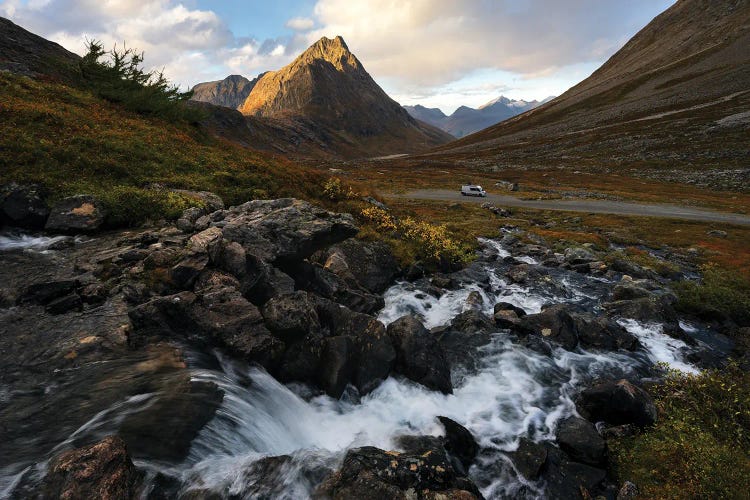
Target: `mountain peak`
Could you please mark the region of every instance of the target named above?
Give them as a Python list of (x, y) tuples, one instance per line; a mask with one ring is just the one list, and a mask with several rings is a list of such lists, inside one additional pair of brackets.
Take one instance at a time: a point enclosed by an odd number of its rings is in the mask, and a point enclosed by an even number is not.
[(302, 54), (297, 59), (294, 63), (305, 64), (311, 64), (321, 60), (330, 63), (339, 71), (355, 71), (361, 69), (361, 65), (354, 55), (350, 51), (344, 39), (340, 36), (332, 38), (323, 37), (313, 44)]

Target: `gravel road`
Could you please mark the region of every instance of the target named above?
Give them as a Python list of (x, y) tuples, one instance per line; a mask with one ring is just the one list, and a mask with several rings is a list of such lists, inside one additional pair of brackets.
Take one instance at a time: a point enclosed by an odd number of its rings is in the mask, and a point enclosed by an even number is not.
[(523, 200), (510, 195), (488, 194), (485, 198), (473, 197), (463, 197), (458, 191), (444, 190), (430, 190), (426, 189), (397, 194), (388, 194), (387, 197), (427, 200), (482, 203), (489, 202), (499, 206), (546, 210), (594, 213), (636, 216), (659, 217), (706, 222), (724, 223), (750, 226), (750, 216), (740, 214), (720, 212), (706, 209), (665, 204), (647, 204), (602, 200)]

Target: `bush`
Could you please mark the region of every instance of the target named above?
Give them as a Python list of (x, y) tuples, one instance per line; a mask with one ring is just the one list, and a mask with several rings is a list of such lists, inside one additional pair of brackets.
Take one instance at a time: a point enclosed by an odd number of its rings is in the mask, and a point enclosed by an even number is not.
[(741, 325), (750, 326), (750, 282), (740, 274), (710, 264), (701, 267), (702, 281), (698, 283), (691, 281), (683, 281), (678, 283), (673, 287), (679, 298), (677, 305), (678, 309), (686, 313), (702, 316), (708, 316), (713, 315), (715, 311), (722, 313)]
[(384, 210), (376, 207), (367, 207), (361, 211), (361, 216), (369, 223), (375, 226), (376, 231), (381, 239), (389, 233), (396, 236), (393, 240), (406, 242), (410, 246), (406, 248), (394, 248), (395, 252), (403, 263), (419, 259), (431, 264), (436, 264), (444, 268), (469, 261), (472, 256), (472, 249), (451, 237), (446, 226), (442, 225), (434, 225), (424, 221), (418, 221), (410, 217), (397, 219)]
[(669, 373), (664, 384), (651, 388), (659, 413), (659, 420), (655, 426), (642, 434), (610, 443), (614, 471), (619, 479), (633, 481), (639, 488), (644, 498), (744, 498), (750, 488), (750, 374), (731, 364), (725, 371), (707, 371), (697, 375), (688, 375), (676, 372)]
[(339, 178), (335, 177), (328, 178), (323, 186), (323, 192), (324, 196), (332, 201), (336, 202), (348, 199), (353, 199), (359, 196), (353, 189), (351, 186), (345, 188)]
[(85, 83), (96, 95), (109, 101), (123, 105), (126, 109), (145, 115), (152, 115), (170, 119), (185, 120), (191, 122), (199, 121), (203, 115), (198, 109), (187, 107), (184, 102), (192, 96), (192, 92), (182, 92), (168, 81), (162, 72), (145, 72), (141, 67), (144, 55), (126, 48), (119, 52), (115, 46), (110, 52), (105, 52), (100, 41), (90, 41), (87, 46), (88, 52), (80, 61), (81, 72)]
[(204, 207), (203, 202), (192, 197), (166, 190), (143, 189), (130, 186), (116, 186), (101, 196), (102, 201), (108, 213), (107, 220), (107, 225), (113, 227), (131, 227), (139, 225), (146, 221), (163, 219), (172, 220), (179, 218), (183, 211), (190, 207)]

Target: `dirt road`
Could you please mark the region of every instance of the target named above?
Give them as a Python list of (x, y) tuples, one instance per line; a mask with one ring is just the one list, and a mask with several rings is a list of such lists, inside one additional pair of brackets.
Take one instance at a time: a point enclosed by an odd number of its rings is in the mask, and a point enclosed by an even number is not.
[(750, 216), (732, 213), (727, 213), (697, 208), (665, 204), (647, 204), (602, 200), (523, 200), (516, 197), (507, 195), (489, 194), (485, 198), (461, 196), (458, 191), (442, 190), (417, 190), (405, 193), (385, 195), (389, 197), (425, 200), (431, 200), (480, 203), (489, 202), (502, 207), (516, 207), (533, 209), (638, 216), (671, 218), (695, 221), (733, 224), (750, 226)]

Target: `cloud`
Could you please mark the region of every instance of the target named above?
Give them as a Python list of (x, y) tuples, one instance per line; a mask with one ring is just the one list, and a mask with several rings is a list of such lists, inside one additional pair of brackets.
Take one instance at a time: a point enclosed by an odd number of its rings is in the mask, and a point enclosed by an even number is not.
[(305, 31), (309, 30), (314, 27), (315, 23), (312, 19), (308, 18), (298, 17), (287, 20), (286, 27), (287, 27), (297, 31)]
[(352, 50), (376, 77), (392, 78), (405, 83), (426, 86), (441, 85), (458, 79), (478, 68), (494, 69), (528, 75), (547, 75), (566, 65), (592, 61), (601, 61), (614, 52), (626, 39), (647, 22), (668, 2), (649, 0), (572, 0), (564, 2), (557, 0), (466, 0), (459, 2), (452, 0), (372, 0), (365, 2), (346, 0), (319, 0), (313, 12), (320, 28), (309, 33), (308, 40), (312, 41), (322, 35), (342, 35)]

